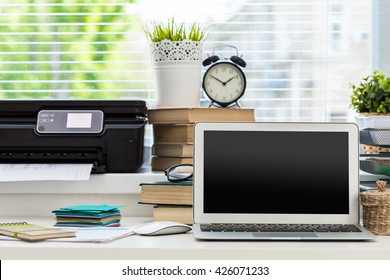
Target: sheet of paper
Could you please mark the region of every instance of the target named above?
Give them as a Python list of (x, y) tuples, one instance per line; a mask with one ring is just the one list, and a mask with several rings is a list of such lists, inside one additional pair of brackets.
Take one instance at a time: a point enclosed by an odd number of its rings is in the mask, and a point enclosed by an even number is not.
[(48, 239), (48, 241), (52, 241), (59, 242), (61, 241), (66, 242), (104, 242), (102, 243), (108, 242), (128, 236), (135, 234), (134, 229), (136, 228), (134, 227), (89, 227), (85, 228), (67, 227), (62, 227), (60, 228), (74, 230), (76, 231), (76, 237), (64, 238)]
[(0, 164), (0, 182), (21, 181), (37, 181), (52, 180), (71, 181), (82, 181), (89, 180), (90, 175), (92, 168), (92, 164)]

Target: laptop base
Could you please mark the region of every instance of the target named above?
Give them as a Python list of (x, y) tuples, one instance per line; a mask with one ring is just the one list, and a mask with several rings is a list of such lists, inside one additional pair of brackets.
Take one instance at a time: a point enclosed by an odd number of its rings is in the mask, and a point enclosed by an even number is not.
[(314, 240), (346, 240), (356, 241), (363, 240), (372, 240), (376, 238), (375, 235), (370, 232), (361, 226), (357, 225), (355, 226), (361, 230), (358, 232), (239, 232), (217, 231), (201, 231), (201, 224), (193, 224), (193, 234), (196, 239), (205, 240), (276, 240)]

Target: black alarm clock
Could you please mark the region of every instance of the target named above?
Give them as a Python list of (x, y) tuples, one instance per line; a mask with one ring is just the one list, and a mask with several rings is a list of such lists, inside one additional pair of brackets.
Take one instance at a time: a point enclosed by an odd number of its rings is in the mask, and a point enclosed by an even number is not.
[[(206, 95), (210, 100), (210, 107), (216, 104), (220, 107), (228, 107), (236, 105), (240, 107), (239, 100), (244, 94), (246, 86), (246, 78), (244, 72), (240, 69), (245, 67), (246, 63), (242, 58), (238, 56), (238, 50), (236, 47), (228, 45), (221, 45), (215, 47), (213, 51), (213, 55), (210, 56), (203, 61), (203, 66), (211, 65), (204, 74), (202, 85), (204, 91)], [(226, 58), (221, 60), (219, 56), (215, 55), (215, 50), (220, 47), (230, 47), (236, 49), (236, 55), (232, 56), (228, 59)]]

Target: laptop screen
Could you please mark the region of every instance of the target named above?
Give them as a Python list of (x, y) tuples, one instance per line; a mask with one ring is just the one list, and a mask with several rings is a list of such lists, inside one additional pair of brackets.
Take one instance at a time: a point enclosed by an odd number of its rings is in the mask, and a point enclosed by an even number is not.
[(348, 192), (349, 188), (348, 155), (348, 132), (269, 131), (204, 131), (204, 187), (204, 213), (257, 213), (276, 214), (280, 213), (303, 214), (348, 214), (349, 208)]
[(345, 123), (214, 123), (203, 122), (195, 124), (194, 140), (194, 223), (232, 222), (305, 223), (356, 223), (359, 219), (359, 206), (358, 202), (359, 182), (359, 131), (355, 124)]

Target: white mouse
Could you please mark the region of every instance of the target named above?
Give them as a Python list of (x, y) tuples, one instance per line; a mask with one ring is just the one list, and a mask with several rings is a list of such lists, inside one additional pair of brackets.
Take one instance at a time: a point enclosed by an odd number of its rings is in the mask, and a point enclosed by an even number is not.
[(175, 234), (184, 233), (189, 231), (192, 229), (191, 226), (184, 224), (176, 222), (170, 221), (155, 221), (157, 222), (152, 222), (141, 225), (136, 227), (134, 231), (136, 233), (142, 235), (160, 235)]

